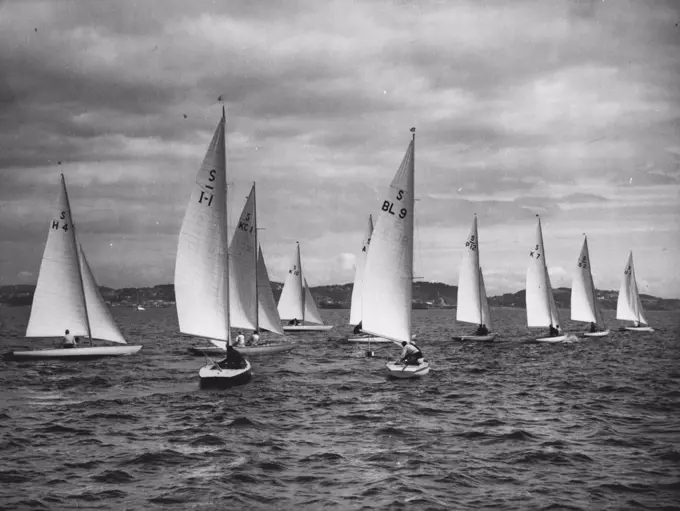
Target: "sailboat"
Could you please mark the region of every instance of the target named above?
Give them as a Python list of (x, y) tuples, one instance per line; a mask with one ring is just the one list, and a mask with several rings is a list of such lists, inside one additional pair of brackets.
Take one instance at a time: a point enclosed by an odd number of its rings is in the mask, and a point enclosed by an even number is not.
[[(412, 318), (413, 244), (414, 230), (414, 180), (415, 128), (411, 128), (414, 134), (399, 168), (394, 177), (381, 203), (381, 207), (373, 232), (364, 270), (362, 301), (362, 330), (367, 333), (388, 339), (398, 344), (411, 342)], [(412, 378), (426, 375), (431, 368), (428, 362), (422, 360), (419, 365), (407, 365), (400, 362), (390, 362), (386, 364), (389, 376), (397, 378)]]
[(549, 327), (552, 334), (548, 337), (535, 338), (540, 342), (560, 342), (566, 340), (567, 335), (563, 334), (560, 327), (560, 321), (551, 286), (546, 262), (540, 218), (537, 214), (536, 241), (529, 252), (530, 262), (527, 270), (526, 281), (526, 301), (527, 323), (529, 327)]
[[(229, 266), (227, 242), (226, 152), (225, 126), (226, 122), (224, 110), (223, 114), (198, 172), (179, 235), (174, 281), (179, 328), (182, 333), (204, 338), (222, 340), (230, 344)], [(200, 386), (212, 386), (227, 387), (248, 382), (251, 378), (251, 367), (248, 359), (242, 359), (236, 350), (228, 350), (226, 359), (220, 362), (210, 361), (199, 370)]]
[(623, 328), (626, 330), (637, 332), (654, 332), (653, 328), (649, 327), (647, 322), (639, 295), (637, 286), (633, 261), (633, 255), (631, 250), (626, 265), (618, 297), (616, 318), (620, 320), (634, 321), (634, 326), (627, 326)]
[[(26, 333), (26, 337), (62, 337), (68, 329), (73, 336), (87, 336), (90, 346), (85, 347), (15, 351), (5, 354), (5, 358), (18, 359), (66, 358), (70, 359), (130, 355), (141, 350), (141, 345), (131, 346), (127, 344), (102, 297), (82, 247), (78, 244), (64, 177), (62, 173), (60, 191), (51, 219)], [(92, 346), (93, 338), (120, 344), (122, 346)]]
[(365, 265), (373, 229), (373, 225), (372, 216), (369, 214), (367, 228), (362, 243), (361, 249), (356, 258), (355, 269), (355, 276), (352, 291), (349, 325), (355, 325), (354, 336), (348, 338), (348, 342), (355, 343), (392, 343), (391, 340), (361, 332), (362, 324), (362, 298), (364, 273)]
[(478, 325), (477, 332), (471, 335), (453, 336), (453, 340), (468, 341), (493, 341), (496, 336), (492, 331), (492, 326), (488, 302), (485, 289), (482, 270), (479, 263), (479, 243), (476, 214), (471, 229), (465, 244), (466, 249), (461, 268), (459, 277), (457, 299), (457, 310), (456, 317), (457, 321), (472, 323)]
[[(230, 260), (229, 270), (230, 274), (230, 311), (231, 327), (256, 331), (266, 330), (279, 335), (284, 335), (261, 248), (258, 244), (257, 237), (256, 192), (254, 183), (240, 217), (229, 248)], [(277, 353), (290, 351), (296, 347), (298, 343), (281, 343), (262, 345), (237, 347), (240, 353), (246, 355)], [(208, 353), (225, 354), (226, 341), (211, 340), (212, 346), (207, 348)], [(206, 354), (206, 348), (190, 348), (194, 354)]]
[(311, 293), (302, 269), (299, 243), (297, 243), (296, 250), (291, 267), (290, 267), (278, 302), (278, 312), (281, 320), (289, 322), (282, 329), (287, 332), (318, 331), (327, 331), (332, 329), (333, 325), (325, 325)]
[(586, 337), (602, 337), (608, 335), (609, 331), (605, 326), (604, 320), (596, 298), (594, 285), (591, 270), (591, 266), (587, 240), (587, 236), (584, 235), (584, 240), (577, 264), (573, 279), (571, 295), (571, 319), (575, 321), (588, 322), (594, 327), (590, 331), (581, 334)]
[(147, 310), (141, 304), (140, 297), (140, 293), (138, 289), (137, 291), (137, 303), (136, 308), (138, 311), (142, 311)]

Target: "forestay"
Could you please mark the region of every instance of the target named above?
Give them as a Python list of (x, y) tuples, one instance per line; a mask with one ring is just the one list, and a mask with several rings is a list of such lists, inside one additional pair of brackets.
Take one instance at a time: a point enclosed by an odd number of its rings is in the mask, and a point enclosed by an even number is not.
[(559, 319), (551, 287), (546, 263), (540, 218), (538, 218), (537, 223), (535, 243), (529, 252), (530, 259), (526, 279), (526, 299), (527, 323), (529, 327), (547, 327), (551, 325), (555, 326), (559, 325)]
[(34, 295), (26, 333), (26, 337), (47, 337), (62, 336), (67, 328), (75, 335), (82, 336), (88, 335), (85, 301), (78, 260), (78, 252), (65, 183), (63, 175), (61, 175), (61, 185), (59, 195), (54, 205), (49, 229)]
[(278, 311), (279, 315), (282, 320), (289, 320), (296, 319), (301, 320), (305, 318), (305, 312), (303, 280), (299, 243), (297, 243), (293, 261), (286, 277), (278, 305)]
[(228, 340), (228, 301), (226, 248), (226, 166), (225, 143), (225, 120), (224, 115), (218, 125), (197, 176), (180, 232), (175, 271), (175, 283), (176, 305), (180, 330), (186, 334), (224, 340)]
[(640, 299), (637, 286), (633, 261), (633, 256), (631, 251), (627, 262), (618, 297), (616, 318), (620, 320), (628, 320), (648, 324), (647, 320), (644, 316), (644, 311)]
[(588, 246), (586, 237), (583, 242), (573, 279), (571, 294), (571, 319), (577, 321), (597, 323), (596, 303), (594, 293), (594, 288)]
[(414, 140), (412, 140), (398, 170), (381, 202), (381, 209), (377, 217), (365, 266), (362, 302), (362, 331), (397, 341), (410, 341), (411, 337), (412, 282), (413, 272), (414, 196)]
[(369, 248), (373, 227), (372, 216), (369, 214), (367, 229), (362, 242), (362, 248), (356, 258), (355, 269), (355, 275), (351, 298), (351, 304), (349, 324), (356, 325), (360, 323), (362, 318), (361, 312), (362, 310), (362, 295), (364, 274), (366, 259)]

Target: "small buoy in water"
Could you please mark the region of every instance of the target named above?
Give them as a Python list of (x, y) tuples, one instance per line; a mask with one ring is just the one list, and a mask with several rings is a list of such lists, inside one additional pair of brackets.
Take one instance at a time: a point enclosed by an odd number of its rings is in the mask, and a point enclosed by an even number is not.
[(374, 356), (374, 352), (371, 350), (366, 350), (366, 357), (372, 357)]

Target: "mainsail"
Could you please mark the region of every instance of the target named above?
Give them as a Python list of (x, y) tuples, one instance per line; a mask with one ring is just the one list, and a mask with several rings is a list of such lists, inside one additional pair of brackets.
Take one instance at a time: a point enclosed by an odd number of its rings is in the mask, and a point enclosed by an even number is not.
[(365, 266), (362, 299), (362, 328), (364, 332), (394, 340), (410, 342), (411, 336), (411, 319), (412, 297), (414, 216), (414, 158), (415, 136), (409, 145), (401, 164), (381, 202), (381, 209), (377, 217)]
[(547, 327), (551, 325), (555, 327), (560, 325), (559, 318), (551, 286), (546, 263), (540, 218), (537, 218), (536, 241), (529, 252), (530, 262), (527, 270), (526, 283), (526, 301), (527, 323), (529, 327)]
[(616, 318), (620, 320), (627, 320), (648, 324), (647, 320), (644, 316), (644, 312), (639, 295), (637, 286), (633, 261), (633, 255), (631, 251), (626, 265), (618, 297)]
[(255, 330), (258, 320), (257, 301), (257, 253), (256, 234), (257, 226), (255, 220), (255, 189), (254, 184), (248, 196), (230, 244), (229, 254), (230, 258), (229, 278), (230, 292), (230, 319), (232, 327)]
[(278, 312), (281, 319), (285, 321), (295, 319), (304, 320), (305, 316), (305, 301), (302, 270), (299, 243), (296, 246), (296, 251), (287, 275), (284, 284), (279, 300), (278, 307)]
[(176, 305), (180, 329), (183, 333), (221, 340), (229, 340), (228, 262), (227, 258), (226, 175), (225, 118), (224, 112), (197, 175), (196, 180), (180, 231), (175, 270), (175, 282)]
[(364, 272), (367, 254), (369, 249), (370, 241), (373, 230), (372, 216), (369, 214), (367, 229), (363, 239), (361, 250), (356, 258), (355, 271), (355, 275), (351, 298), (351, 304), (349, 325), (358, 325), (361, 321), (363, 280), (364, 278)]
[(577, 263), (576, 270), (573, 277), (571, 296), (571, 319), (575, 321), (594, 323), (598, 323), (599, 314), (598, 312), (599, 308), (596, 300), (587, 241), (587, 237), (584, 237), (582, 248)]
[(473, 220), (472, 226), (465, 243), (465, 250), (459, 276), (457, 296), (457, 306), (456, 317), (457, 321), (472, 323), (479, 325), (483, 324), (482, 311), (482, 296), (479, 261), (479, 245), (477, 225), (477, 217), (475, 216)]

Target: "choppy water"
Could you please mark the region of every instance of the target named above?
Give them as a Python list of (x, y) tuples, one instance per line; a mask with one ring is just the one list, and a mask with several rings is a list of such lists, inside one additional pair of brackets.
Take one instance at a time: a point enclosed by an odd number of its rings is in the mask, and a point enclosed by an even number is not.
[[(375, 358), (364, 358), (362, 349), (338, 341), (350, 332), (346, 325), (327, 336), (305, 335), (302, 347), (290, 354), (253, 358), (254, 376), (250, 384), (226, 391), (199, 390), (196, 372), (203, 361), (184, 352), (194, 342), (178, 334), (174, 309), (114, 310), (129, 342), (145, 344), (136, 356), (77, 362), (0, 362), (0, 484), (0, 507), (12, 509), (462, 509), (675, 509), (680, 505), (680, 323), (678, 313), (650, 313), (648, 317), (657, 330), (653, 335), (615, 332), (607, 338), (562, 345), (542, 345), (519, 342), (526, 334), (523, 309), (497, 309), (493, 311), (502, 338), (490, 345), (447, 342), (451, 331), (466, 331), (453, 321), (454, 311), (414, 311), (415, 330), (433, 371), (421, 380), (386, 381), (383, 371), (385, 360), (397, 354), (396, 346), (377, 349)], [(1, 309), (0, 349), (30, 344), (22, 338), (28, 315), (28, 308)], [(323, 311), (327, 319), (338, 326), (346, 323), (347, 311)]]

